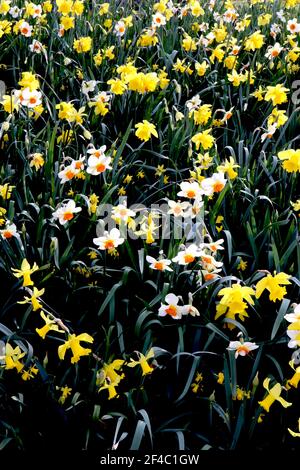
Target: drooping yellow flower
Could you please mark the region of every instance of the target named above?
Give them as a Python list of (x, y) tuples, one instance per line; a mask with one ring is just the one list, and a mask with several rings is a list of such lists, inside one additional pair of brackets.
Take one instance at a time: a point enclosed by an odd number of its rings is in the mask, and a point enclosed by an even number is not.
[(139, 365), (142, 369), (142, 375), (144, 376), (153, 372), (153, 367), (151, 367), (148, 363), (148, 361), (154, 357), (154, 353), (153, 349), (150, 349), (146, 355), (146, 356), (143, 354), (139, 352), (137, 353), (140, 359), (136, 360), (130, 359), (130, 363), (128, 363), (128, 367), (132, 367), (131, 368), (135, 367)]
[(221, 165), (218, 166), (217, 169), (218, 172), (227, 173), (228, 177), (232, 180), (236, 178), (238, 174), (235, 170), (235, 168), (239, 168), (241, 166), (237, 164), (236, 164), (232, 156), (228, 158), (230, 159), (229, 160), (225, 159), (225, 162)]
[(5, 185), (0, 185), (0, 196), (5, 200), (7, 200), (11, 198), (11, 196), (12, 192), (15, 187), (16, 186), (12, 186), (7, 183), (3, 184)]
[(43, 156), (43, 154), (39, 153), (35, 153), (31, 155), (30, 166), (31, 167), (35, 167), (36, 172), (37, 171), (43, 166), (45, 162)]
[(61, 360), (64, 360), (67, 349), (71, 349), (73, 355), (71, 359), (71, 363), (76, 363), (79, 361), (80, 357), (89, 355), (92, 352), (91, 349), (83, 348), (80, 344), (81, 341), (91, 343), (95, 340), (87, 333), (83, 333), (76, 336), (75, 334), (69, 334), (68, 338), (63, 345), (60, 345), (58, 349), (58, 355)]
[(17, 372), (19, 372), (23, 369), (24, 365), (24, 364), (20, 362), (20, 358), (21, 359), (25, 356), (25, 352), (21, 352), (21, 350), (19, 346), (18, 345), (15, 349), (8, 343), (6, 343), (5, 348), (5, 352), (4, 356), (0, 356), (0, 360), (4, 360), (5, 364), (5, 369), (17, 369)]
[(225, 377), (223, 372), (219, 372), (217, 375), (217, 383), (222, 385), (224, 383)]
[(29, 380), (33, 378), (38, 374), (39, 370), (39, 369), (33, 366), (29, 368), (31, 369), (25, 370), (23, 368), (21, 378), (25, 381)]
[(73, 389), (67, 386), (66, 386), (58, 388), (61, 390), (61, 395), (58, 401), (60, 404), (64, 404), (68, 396), (71, 395), (72, 390)]
[(12, 272), (13, 270), (13, 275), (18, 278), (23, 277), (23, 287), (29, 286), (34, 284), (30, 276), (39, 269), (38, 265), (34, 262), (34, 263), (31, 269), (30, 265), (25, 257), (22, 262), (21, 267), (21, 269), (11, 268)]
[(56, 320), (55, 320), (48, 315), (46, 316), (44, 312), (42, 310), (40, 313), (41, 318), (44, 320), (45, 324), (42, 328), (36, 328), (36, 331), (41, 338), (45, 339), (46, 336), (49, 331), (55, 331), (60, 333), (64, 333), (64, 330), (59, 329), (59, 327)]
[(263, 387), (267, 390), (268, 394), (267, 395), (263, 400), (258, 402), (259, 405), (267, 412), (269, 412), (270, 408), (271, 405), (276, 401), (277, 401), (285, 408), (286, 408), (292, 405), (292, 403), (290, 403), (285, 400), (280, 396), (282, 391), (282, 386), (278, 383), (276, 383), (270, 390), (269, 388), (270, 382), (270, 378), (266, 378), (263, 383)]
[(45, 290), (44, 288), (40, 290), (35, 287), (33, 287), (33, 292), (31, 292), (31, 297), (29, 297), (25, 296), (23, 301), (19, 301), (18, 303), (20, 304), (24, 304), (31, 303), (32, 305), (33, 311), (36, 311), (42, 308), (42, 304), (40, 303), (39, 298), (40, 297), (44, 294)]
[(293, 359), (289, 363), (289, 364), (294, 371), (295, 372), (292, 378), (287, 381), (287, 386), (291, 386), (295, 388), (297, 388), (300, 380), (300, 366), (295, 368)]
[(266, 288), (270, 292), (269, 299), (274, 302), (277, 300), (282, 300), (286, 294), (286, 288), (280, 285), (287, 285), (291, 284), (289, 280), (290, 276), (283, 272), (273, 275), (269, 274), (258, 282), (256, 285), (256, 298), (258, 299)]
[(124, 373), (119, 374), (118, 372), (120, 371), (125, 361), (121, 359), (117, 359), (112, 362), (108, 364), (104, 363), (103, 367), (97, 374), (97, 378), (96, 385), (100, 385), (99, 392), (103, 390), (107, 389), (109, 393), (108, 399), (112, 399), (118, 395), (116, 388), (119, 384), (122, 379), (124, 379), (125, 375)]
[(147, 141), (151, 138), (151, 134), (152, 135), (157, 138), (158, 138), (158, 134), (154, 124), (146, 120), (144, 120), (141, 122), (136, 124), (135, 126), (136, 130), (135, 134), (140, 140)]

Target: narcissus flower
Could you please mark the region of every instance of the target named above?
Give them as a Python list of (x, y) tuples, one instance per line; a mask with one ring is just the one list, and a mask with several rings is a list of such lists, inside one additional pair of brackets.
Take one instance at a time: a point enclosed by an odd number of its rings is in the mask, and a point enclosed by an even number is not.
[(221, 173), (213, 173), (213, 175), (212, 176), (201, 181), (201, 189), (204, 195), (211, 196), (215, 193), (219, 193), (223, 190), (225, 186), (227, 181), (225, 178), (224, 173), (219, 172)]
[(300, 23), (298, 23), (296, 18), (292, 19), (287, 22), (287, 28), (289, 31), (289, 32), (293, 34), (298, 33), (300, 32)]
[(270, 408), (271, 405), (276, 401), (277, 401), (285, 408), (286, 408), (292, 405), (292, 403), (290, 403), (285, 400), (280, 396), (282, 391), (282, 386), (278, 383), (277, 383), (270, 389), (269, 387), (271, 378), (266, 378), (263, 383), (263, 387), (267, 390), (268, 394), (267, 395), (263, 400), (258, 402), (259, 405), (267, 412), (269, 412)]
[(149, 267), (152, 269), (160, 271), (173, 271), (170, 267), (169, 265), (171, 264), (171, 260), (166, 259), (164, 258), (160, 258), (156, 259), (148, 255), (147, 254), (146, 259), (149, 264)]
[(114, 29), (115, 33), (118, 37), (122, 37), (125, 34), (126, 30), (125, 24), (124, 21), (120, 20), (115, 25)]
[(192, 182), (184, 181), (180, 183), (180, 187), (181, 191), (176, 194), (180, 197), (185, 197), (191, 199), (197, 199), (201, 198), (202, 191), (201, 190), (199, 183), (196, 181)]
[(114, 220), (120, 225), (122, 222), (126, 224), (132, 222), (132, 218), (135, 217), (136, 213), (132, 210), (128, 208), (126, 204), (125, 203), (123, 204), (119, 204), (119, 205), (112, 208), (112, 219)]
[(68, 222), (74, 218), (74, 214), (81, 212), (81, 207), (76, 207), (76, 204), (74, 200), (69, 200), (66, 204), (62, 204), (57, 210), (53, 212), (53, 217), (54, 219), (58, 219), (60, 224), (64, 225)]
[(146, 120), (144, 120), (141, 122), (136, 124), (134, 128), (137, 128), (135, 134), (140, 140), (147, 141), (151, 138), (151, 134), (152, 135), (157, 138), (158, 138), (158, 134), (154, 124)]
[(93, 239), (94, 244), (98, 246), (100, 250), (108, 250), (113, 249), (124, 243), (125, 239), (121, 237), (121, 234), (119, 230), (120, 229), (114, 228), (109, 232), (105, 231), (103, 236), (96, 238)]
[(288, 337), (289, 335), (290, 340), (288, 344), (288, 347), (291, 348), (299, 347), (300, 345), (300, 320), (297, 319), (296, 321), (291, 323), (288, 328), (287, 333)]
[(256, 285), (256, 299), (260, 298), (261, 295), (265, 289), (269, 291), (270, 295), (269, 294), (269, 299), (274, 302), (277, 300), (282, 300), (286, 294), (286, 288), (280, 285), (288, 285), (292, 283), (288, 280), (290, 276), (283, 272), (273, 275), (269, 274), (258, 282)]
[(94, 340), (93, 337), (86, 333), (83, 333), (76, 336), (75, 334), (70, 334), (64, 344), (58, 347), (58, 355), (61, 360), (64, 360), (67, 349), (71, 349), (72, 355), (71, 362), (72, 364), (77, 363), (80, 359), (80, 357), (89, 355), (92, 351), (90, 350), (92, 349), (84, 348), (80, 345), (80, 341), (89, 343), (93, 343)]
[(30, 276), (39, 269), (38, 265), (34, 262), (34, 263), (31, 269), (29, 262), (28, 264), (27, 259), (23, 259), (21, 266), (21, 269), (10, 268), (13, 271), (13, 275), (18, 278), (23, 277), (23, 287), (29, 286), (34, 284)]
[(174, 319), (180, 319), (184, 311), (183, 307), (178, 305), (180, 298), (172, 293), (169, 293), (165, 298), (165, 300), (166, 304), (161, 304), (158, 315), (160, 316), (164, 316), (168, 315), (172, 317)]
[(291, 323), (300, 321), (300, 304), (293, 304), (294, 309), (292, 313), (287, 314), (284, 316), (285, 320), (286, 320)]
[(230, 351), (235, 351), (235, 358), (237, 358), (240, 354), (240, 356), (244, 356), (248, 355), (251, 351), (257, 349), (259, 346), (254, 343), (247, 341), (245, 342), (241, 340), (242, 341), (230, 341), (229, 345), (227, 349)]
[(146, 355), (143, 354), (139, 352), (137, 352), (138, 358), (138, 360), (134, 360), (131, 358), (129, 363), (126, 365), (131, 368), (138, 366), (140, 366), (142, 370), (142, 376), (144, 376), (153, 372), (153, 367), (148, 364), (148, 361), (153, 358), (154, 358), (154, 350), (150, 349)]
[(18, 235), (17, 228), (15, 224), (10, 222), (7, 222), (5, 228), (1, 230), (0, 229), (0, 234), (2, 238), (3, 239), (8, 240), (14, 237), (18, 237)]
[(89, 157), (88, 162), (88, 167), (86, 171), (90, 174), (95, 176), (105, 172), (108, 169), (113, 169), (110, 165), (111, 159), (111, 157), (107, 157), (103, 155), (104, 156), (97, 157), (93, 156)]
[(202, 254), (198, 246), (194, 244), (190, 245), (186, 247), (182, 247), (185, 249), (179, 251), (177, 255), (171, 260), (174, 262), (179, 264), (180, 265), (187, 265), (195, 261), (196, 257), (198, 257)]

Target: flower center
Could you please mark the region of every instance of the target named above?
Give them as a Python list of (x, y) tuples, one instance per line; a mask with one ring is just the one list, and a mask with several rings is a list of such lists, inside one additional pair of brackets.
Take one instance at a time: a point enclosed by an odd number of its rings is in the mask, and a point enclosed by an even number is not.
[(105, 245), (105, 249), (110, 249), (114, 248), (114, 241), (112, 240), (106, 240)]
[(74, 177), (75, 173), (73, 171), (69, 170), (65, 173), (65, 175), (67, 178), (68, 179), (72, 179)]
[(224, 187), (224, 184), (220, 182), (218, 182), (214, 184), (213, 187), (214, 192), (221, 192)]
[(251, 351), (250, 350), (247, 346), (243, 345), (237, 348), (237, 350), (238, 353), (245, 352), (243, 353), (247, 354)]
[(194, 198), (196, 196), (196, 192), (194, 190), (191, 190), (187, 191), (187, 197), (190, 198)]
[(185, 254), (187, 255), (184, 255), (184, 259), (185, 263), (190, 263), (194, 261), (195, 259), (195, 257), (189, 254)]
[(208, 281), (214, 279), (215, 275), (211, 273), (206, 273), (204, 277), (205, 281)]
[(96, 168), (97, 172), (101, 173), (105, 171), (106, 168), (104, 164), (102, 163), (101, 163), (97, 165)]
[(176, 316), (177, 312), (177, 310), (176, 306), (172, 305), (170, 305), (166, 308), (165, 312), (169, 315), (172, 316)]
[(163, 263), (161, 262), (155, 262), (155, 266), (154, 264), (155, 269), (162, 271), (163, 271), (164, 267)]
[(3, 237), (7, 239), (12, 238), (13, 236), (12, 232), (7, 230), (8, 231), (4, 231), (3, 233)]
[(68, 220), (67, 221), (72, 219), (74, 217), (73, 213), (69, 211), (70, 212), (65, 212), (63, 216), (64, 220)]

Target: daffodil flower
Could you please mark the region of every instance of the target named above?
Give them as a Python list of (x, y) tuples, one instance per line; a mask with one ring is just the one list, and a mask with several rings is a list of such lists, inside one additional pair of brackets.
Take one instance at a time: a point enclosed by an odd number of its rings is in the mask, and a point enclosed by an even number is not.
[(55, 331), (60, 333), (64, 333), (64, 330), (59, 329), (59, 327), (56, 320), (55, 320), (48, 315), (47, 317), (43, 311), (41, 311), (40, 314), (41, 318), (45, 321), (45, 325), (41, 328), (36, 328), (36, 332), (44, 339), (49, 331)]
[(300, 380), (300, 366), (295, 368), (293, 359), (288, 363), (295, 372), (292, 378), (288, 380), (287, 384), (294, 387), (295, 388), (297, 388)]
[(40, 303), (39, 298), (40, 297), (44, 294), (45, 290), (44, 288), (40, 290), (35, 287), (33, 288), (33, 292), (31, 292), (31, 297), (29, 297), (25, 296), (23, 301), (20, 301), (17, 303), (22, 304), (26, 304), (31, 302), (33, 311), (36, 311), (42, 308), (42, 304)]
[(268, 394), (262, 401), (258, 402), (259, 405), (267, 412), (269, 412), (270, 407), (275, 401), (279, 401), (284, 408), (286, 408), (292, 405), (292, 403), (290, 403), (283, 399), (280, 395), (282, 391), (282, 386), (278, 383), (277, 383), (270, 389), (269, 390), (270, 378), (266, 378), (263, 383), (263, 387), (267, 390)]
[(127, 366), (132, 368), (137, 366), (140, 365), (142, 369), (142, 375), (144, 376), (153, 372), (153, 367), (151, 367), (148, 363), (149, 360), (154, 357), (154, 353), (153, 349), (150, 349), (146, 356), (143, 354), (139, 352), (137, 352), (139, 359), (136, 361), (130, 358), (130, 362)]
[(71, 349), (73, 355), (71, 359), (71, 363), (73, 364), (78, 362), (81, 356), (87, 356), (92, 352), (91, 349), (83, 348), (80, 344), (81, 341), (91, 343), (95, 340), (87, 333), (83, 333), (77, 336), (74, 334), (70, 334), (67, 341), (63, 345), (59, 346), (58, 351), (58, 355), (61, 360), (64, 360), (67, 349)]
[(21, 269), (19, 269), (11, 268), (13, 272), (13, 275), (18, 278), (23, 277), (23, 287), (29, 286), (34, 284), (30, 276), (39, 269), (38, 265), (34, 262), (34, 263), (31, 269), (29, 262), (28, 264), (27, 259), (23, 259), (21, 266)]

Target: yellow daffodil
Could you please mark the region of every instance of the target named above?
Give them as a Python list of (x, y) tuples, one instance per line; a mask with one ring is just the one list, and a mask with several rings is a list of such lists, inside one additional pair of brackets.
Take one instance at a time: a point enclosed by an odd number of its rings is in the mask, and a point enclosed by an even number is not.
[(64, 333), (64, 330), (59, 329), (59, 327), (57, 321), (50, 316), (45, 314), (42, 310), (40, 313), (41, 318), (44, 320), (45, 324), (42, 328), (36, 328), (36, 332), (38, 333), (41, 338), (45, 339), (46, 336), (49, 331), (55, 331), (60, 333)]
[(146, 120), (143, 120), (143, 121), (135, 125), (136, 130), (135, 134), (140, 140), (147, 141), (151, 138), (152, 135), (157, 138), (158, 138), (158, 134), (154, 124)]
[(80, 344), (81, 341), (91, 343), (95, 340), (87, 333), (83, 333), (76, 336), (75, 334), (70, 334), (64, 344), (59, 346), (58, 351), (58, 355), (61, 360), (64, 360), (67, 349), (71, 349), (73, 355), (71, 359), (71, 364), (77, 363), (80, 359), (80, 357), (89, 355), (92, 352), (91, 349), (83, 348)]
[(24, 304), (31, 303), (33, 311), (36, 311), (42, 308), (42, 304), (40, 303), (39, 298), (40, 297), (44, 294), (45, 290), (44, 288), (40, 290), (38, 288), (34, 287), (33, 288), (33, 292), (31, 292), (31, 296), (29, 297), (25, 296), (24, 299), (24, 301), (20, 301), (17, 303), (22, 304)]
[(130, 359), (130, 361), (127, 366), (132, 368), (138, 366), (139, 364), (142, 370), (142, 374), (143, 376), (149, 374), (153, 372), (153, 367), (152, 367), (147, 363), (150, 359), (154, 358), (154, 353), (153, 349), (150, 349), (146, 356), (143, 354), (139, 352), (137, 353), (139, 358), (140, 359), (136, 360)]
[(282, 386), (278, 383), (277, 383), (270, 389), (269, 387), (271, 378), (266, 378), (263, 383), (263, 387), (267, 390), (268, 394), (267, 395), (263, 400), (258, 402), (259, 405), (267, 412), (269, 412), (270, 408), (271, 405), (276, 401), (277, 401), (285, 408), (292, 406), (292, 403), (290, 403), (285, 400), (280, 396), (282, 391)]
[(274, 302), (277, 300), (282, 300), (286, 294), (286, 288), (280, 285), (288, 285), (292, 283), (289, 280), (290, 276), (283, 272), (273, 275), (269, 274), (258, 282), (256, 285), (256, 298), (259, 299), (265, 289), (269, 291), (270, 295), (269, 294), (269, 299)]
[(21, 266), (21, 269), (10, 268), (13, 272), (13, 275), (18, 278), (23, 277), (23, 287), (34, 285), (33, 281), (32, 281), (30, 276), (39, 269), (39, 268), (35, 262), (31, 268), (29, 263), (28, 263), (27, 259), (23, 259)]

